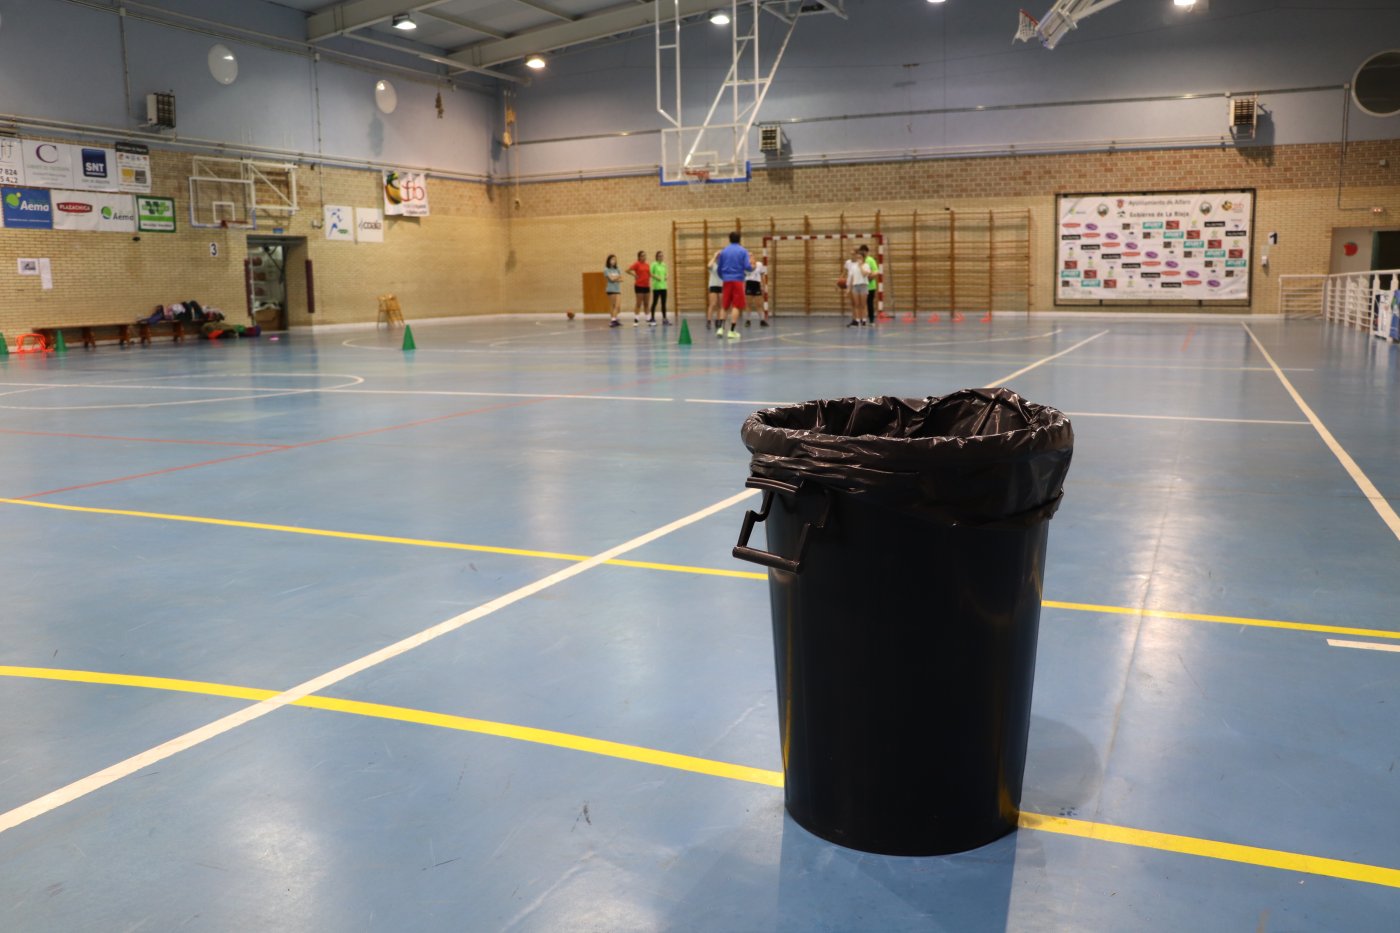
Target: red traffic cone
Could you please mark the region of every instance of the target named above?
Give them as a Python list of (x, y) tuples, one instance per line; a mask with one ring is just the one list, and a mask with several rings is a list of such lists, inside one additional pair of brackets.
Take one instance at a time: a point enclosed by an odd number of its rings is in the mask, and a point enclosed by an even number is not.
[(992, 322), (993, 318), (992, 312), (990, 310), (979, 320), (983, 323), (988, 323)]
[(940, 316), (937, 312), (933, 312), (928, 319), (929, 322), (938, 322), (941, 320)]

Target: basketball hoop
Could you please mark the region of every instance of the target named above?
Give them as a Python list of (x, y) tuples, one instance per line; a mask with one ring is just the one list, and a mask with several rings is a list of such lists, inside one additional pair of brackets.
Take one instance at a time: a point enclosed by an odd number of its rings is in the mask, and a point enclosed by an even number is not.
[(690, 191), (697, 192), (710, 180), (711, 172), (707, 169), (694, 169), (686, 168), (684, 172), (686, 182)]
[(1013, 41), (1025, 42), (1037, 37), (1039, 26), (1039, 21), (1022, 8), (1019, 12), (1019, 19), (1018, 28)]

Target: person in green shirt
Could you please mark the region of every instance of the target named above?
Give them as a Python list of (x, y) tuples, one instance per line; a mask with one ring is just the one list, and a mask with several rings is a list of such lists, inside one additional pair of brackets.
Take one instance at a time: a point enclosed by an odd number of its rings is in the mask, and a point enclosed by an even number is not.
[(880, 269), (877, 259), (870, 255), (868, 246), (862, 245), (859, 249), (866, 267), (866, 276), (868, 280), (868, 288), (866, 297), (868, 321), (874, 325), (876, 318), (876, 309), (877, 285)]
[(668, 271), (664, 259), (664, 251), (656, 251), (655, 259), (650, 268), (652, 297), (651, 301), (649, 325), (655, 327), (656, 319), (656, 307), (659, 300), (661, 306), (662, 322), (664, 326), (670, 326), (670, 322), (667, 318), (667, 279)]

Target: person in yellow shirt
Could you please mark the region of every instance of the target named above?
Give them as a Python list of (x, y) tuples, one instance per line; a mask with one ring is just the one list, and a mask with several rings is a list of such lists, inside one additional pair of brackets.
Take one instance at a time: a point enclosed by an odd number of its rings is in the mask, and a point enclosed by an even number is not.
[(862, 245), (859, 249), (864, 264), (866, 268), (866, 277), (868, 285), (866, 295), (866, 301), (867, 319), (871, 325), (876, 321), (876, 295), (880, 269), (878, 261), (870, 254), (868, 246)]

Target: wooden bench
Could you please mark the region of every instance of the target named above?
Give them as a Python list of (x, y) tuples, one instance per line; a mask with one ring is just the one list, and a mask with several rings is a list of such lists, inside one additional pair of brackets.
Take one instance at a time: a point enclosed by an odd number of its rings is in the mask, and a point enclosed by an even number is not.
[(193, 322), (175, 321), (135, 322), (53, 325), (34, 327), (33, 332), (43, 335), (49, 347), (54, 346), (61, 331), (78, 334), (79, 341), (84, 348), (96, 348), (98, 340), (114, 340), (124, 347), (136, 339), (143, 345), (150, 344), (154, 335), (170, 334), (174, 342), (183, 342), (185, 335), (185, 324)]

